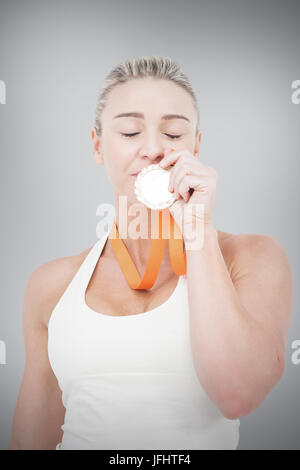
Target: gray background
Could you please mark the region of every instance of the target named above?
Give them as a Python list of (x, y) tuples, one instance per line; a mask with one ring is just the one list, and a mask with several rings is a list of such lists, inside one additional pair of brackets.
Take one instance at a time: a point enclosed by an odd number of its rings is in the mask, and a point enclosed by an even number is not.
[(300, 367), (291, 363), (291, 341), (300, 338), (299, 303), (299, 199), (298, 182), (299, 178), (300, 106), (291, 103), (291, 82), (300, 78), (300, 1), (192, 1), (98, 0), (46, 2), (2, 0), (0, 4), (0, 79), (5, 81), (7, 88), (7, 103), (0, 106), (1, 203), (1, 300), (0, 339), (5, 341), (7, 350), (7, 365), (0, 365), (0, 448), (8, 448), (13, 413), (24, 368), (24, 348), (21, 323), (23, 295), (28, 277), (37, 266), (51, 259), (79, 253), (96, 242), (97, 206), (102, 202), (114, 202), (112, 190), (104, 169), (93, 162), (90, 130), (93, 123), (97, 95), (103, 84), (105, 75), (116, 65), (125, 59), (152, 54), (169, 56), (178, 61), (190, 79), (198, 98), (203, 139), (198, 158), (216, 168), (219, 174), (213, 221), (217, 229), (234, 233), (259, 233), (274, 236), (286, 249), (293, 269), (295, 288), (294, 308), (286, 353), (286, 367), (283, 377), (256, 411), (241, 420), (239, 449), (300, 449)]

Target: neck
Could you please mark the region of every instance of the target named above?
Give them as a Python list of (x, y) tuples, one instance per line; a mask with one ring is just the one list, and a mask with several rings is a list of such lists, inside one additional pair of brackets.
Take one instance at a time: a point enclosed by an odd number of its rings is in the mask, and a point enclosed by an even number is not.
[[(155, 236), (155, 229), (158, 228), (159, 216), (159, 211), (151, 209), (137, 202), (131, 202), (127, 197), (125, 205), (123, 199), (115, 196), (116, 204), (116, 214), (115, 219), (119, 234), (123, 241), (133, 261), (140, 273), (144, 273), (150, 253), (152, 241)], [(165, 235), (166, 241), (164, 253), (161, 265), (161, 270), (168, 270), (173, 272), (169, 256), (168, 235)], [(169, 214), (165, 210), (165, 215), (161, 219), (163, 222), (163, 227), (168, 227), (168, 217), (165, 217)]]

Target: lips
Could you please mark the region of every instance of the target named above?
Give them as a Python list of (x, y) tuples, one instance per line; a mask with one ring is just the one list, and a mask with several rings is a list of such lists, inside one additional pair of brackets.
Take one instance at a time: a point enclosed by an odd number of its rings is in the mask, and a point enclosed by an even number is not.
[(130, 175), (132, 176), (137, 176), (142, 170), (141, 170), (136, 173)]

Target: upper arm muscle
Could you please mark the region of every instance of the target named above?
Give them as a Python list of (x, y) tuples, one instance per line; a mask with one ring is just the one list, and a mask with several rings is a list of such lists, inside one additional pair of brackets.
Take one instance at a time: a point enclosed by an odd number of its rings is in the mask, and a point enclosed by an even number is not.
[(237, 235), (234, 248), (234, 258), (232, 274), (232, 281), (242, 304), (250, 316), (274, 339), (277, 350), (280, 354), (282, 360), (284, 363), (285, 344), (287, 339), (290, 319), (293, 301), (293, 284), (292, 273), (289, 261), (286, 252), (277, 240), (271, 237), (264, 235)]
[(41, 265), (30, 276), (26, 289), (23, 306), (23, 330), (25, 343), (26, 361), (24, 373), (19, 393), (14, 416), (10, 448), (33, 449), (54, 449), (62, 436), (61, 426), (64, 420), (65, 409), (62, 404), (61, 393), (55, 376), (49, 362), (47, 349), (48, 339), (48, 331), (42, 319), (43, 310), (48, 308), (44, 293), (47, 280), (46, 270)]

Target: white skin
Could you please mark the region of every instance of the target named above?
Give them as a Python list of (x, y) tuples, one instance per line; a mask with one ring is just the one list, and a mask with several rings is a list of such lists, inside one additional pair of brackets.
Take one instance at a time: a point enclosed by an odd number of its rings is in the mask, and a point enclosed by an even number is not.
[[(116, 85), (111, 91), (101, 118), (102, 132), (99, 137), (93, 127), (91, 133), (94, 152), (94, 159), (97, 164), (105, 166), (108, 177), (114, 188), (116, 215), (116, 221), (118, 226), (119, 196), (127, 196), (128, 214), (132, 205), (138, 203), (134, 190), (135, 178), (131, 175), (150, 165), (159, 163), (171, 148), (176, 151), (187, 150), (196, 158), (199, 150), (201, 135), (200, 129), (196, 135), (197, 114), (191, 97), (187, 91), (169, 80), (148, 77), (140, 79), (133, 79), (123, 84)], [(150, 222), (149, 224), (148, 238), (131, 239), (128, 235), (125, 244), (136, 266), (146, 264), (152, 241), (150, 235)], [(136, 112), (144, 114), (144, 119), (135, 117), (126, 117), (114, 118), (116, 115), (129, 112)], [(177, 118), (169, 119), (161, 118), (167, 114), (174, 114), (186, 116), (189, 121)], [(150, 221), (152, 209), (147, 208), (144, 218)], [(136, 136), (129, 137), (122, 135), (138, 133)], [(141, 216), (141, 224), (145, 227), (145, 222)], [(170, 135), (181, 137), (174, 139)], [(128, 225), (132, 217), (128, 216)]]

